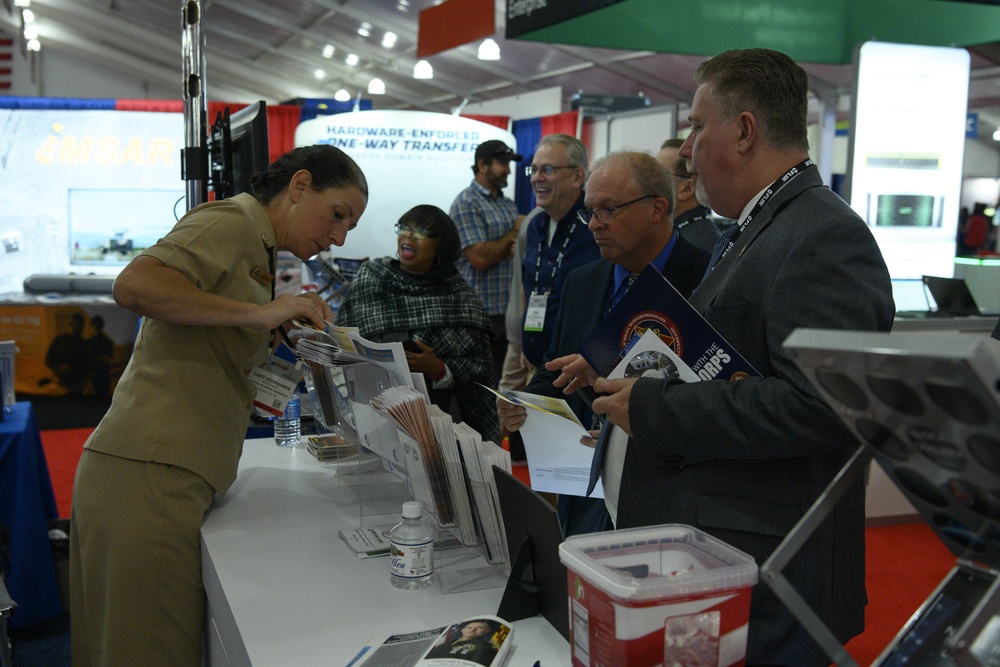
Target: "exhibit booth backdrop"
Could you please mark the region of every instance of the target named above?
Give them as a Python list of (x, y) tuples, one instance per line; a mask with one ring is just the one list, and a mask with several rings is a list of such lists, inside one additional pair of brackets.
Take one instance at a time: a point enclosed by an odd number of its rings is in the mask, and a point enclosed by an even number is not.
[[(456, 196), (472, 182), (475, 149), (482, 141), (499, 140), (517, 150), (519, 145), (513, 133), (494, 125), (454, 115), (419, 111), (369, 111), (321, 117), (301, 123), (295, 132), (296, 145), (327, 144), (339, 147), (356, 160), (364, 172), (369, 183), (369, 204), (358, 226), (348, 237), (343, 247), (332, 250), (336, 256), (361, 259), (396, 255), (394, 226), (404, 212), (419, 204), (433, 204), (447, 212)], [(509, 178), (505, 196), (512, 196), (515, 178)], [(512, 173), (523, 172), (522, 163), (511, 163)]]
[[(184, 142), (183, 102), (176, 100), (118, 100), (0, 97), (0, 171), (5, 177), (0, 189), (9, 205), (0, 217), (0, 236), (5, 270), (0, 276), (0, 294), (20, 293), (24, 279), (33, 273), (116, 275), (129, 259), (168, 230), (186, 208), (179, 159)], [(451, 123), (477, 122), (487, 127), (471, 131), (491, 139), (495, 130), (510, 144), (522, 147), (527, 165), (538, 139), (545, 134), (562, 132), (576, 136), (579, 132), (577, 111), (515, 121), (500, 115), (434, 115), (449, 132)], [(301, 105), (276, 105), (267, 107), (270, 157), (272, 161), (295, 146), (295, 133), (301, 121), (349, 112), (370, 113), (371, 100), (347, 105), (325, 100), (299, 100)], [(410, 205), (424, 202), (425, 188), (410, 187), (415, 171), (412, 160), (394, 163), (403, 167), (381, 186), (377, 177), (372, 200), (391, 192), (397, 200), (401, 189), (411, 193)], [(462, 178), (443, 186), (435, 169), (422, 170), (435, 186), (449, 191), (435, 201), (447, 211), (454, 196), (471, 181), (474, 146), (463, 158)], [(513, 169), (511, 180), (520, 212), (528, 212), (534, 205), (530, 184), (522, 169)], [(247, 105), (239, 103), (208, 102), (208, 117), (212, 119), (227, 106), (233, 112)]]

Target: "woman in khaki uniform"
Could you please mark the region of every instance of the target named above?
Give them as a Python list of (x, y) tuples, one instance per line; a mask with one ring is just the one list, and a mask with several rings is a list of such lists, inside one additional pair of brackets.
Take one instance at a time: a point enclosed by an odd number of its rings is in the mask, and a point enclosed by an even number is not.
[(293, 149), (252, 179), (253, 193), (201, 205), (186, 214), (166, 236), (133, 260), (116, 279), (113, 292), (116, 303), (143, 316), (132, 357), (117, 387), (109, 411), (85, 445), (74, 484), (71, 539), (71, 620), (74, 667), (163, 665), (195, 667), (201, 663), (205, 610), (200, 563), (200, 525), (215, 493), (224, 493), (234, 480), (255, 393), (248, 372), (267, 357), (274, 330), (298, 317), (321, 327), (332, 313), (316, 294), (274, 298), (274, 252), (285, 249), (304, 261), (331, 245), (341, 245), (366, 208), (368, 193), (367, 182), (357, 163), (337, 148), (318, 145)]

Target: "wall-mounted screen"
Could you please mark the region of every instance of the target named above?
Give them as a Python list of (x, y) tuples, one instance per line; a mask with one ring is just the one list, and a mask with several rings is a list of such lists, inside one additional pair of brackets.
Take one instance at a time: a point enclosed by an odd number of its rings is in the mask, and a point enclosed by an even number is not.
[(174, 225), (177, 217), (183, 214), (186, 204), (185, 190), (71, 189), (68, 193), (69, 248), (71, 265), (117, 265), (122, 266), (165, 235)]

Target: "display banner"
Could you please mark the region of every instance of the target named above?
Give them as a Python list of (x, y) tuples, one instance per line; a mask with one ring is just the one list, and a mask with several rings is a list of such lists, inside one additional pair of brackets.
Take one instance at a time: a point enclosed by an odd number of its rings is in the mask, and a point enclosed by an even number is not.
[(857, 55), (856, 90), (850, 138), (849, 178), (845, 189), (850, 206), (865, 219), (877, 241), (893, 279), (919, 279), (923, 274), (952, 277), (964, 155), (970, 57), (965, 49), (871, 42), (862, 44)]
[(186, 211), (185, 192), (178, 161), (184, 141), (182, 113), (124, 112), (105, 110), (0, 110), (0, 190), (4, 203), (0, 215), (0, 293), (21, 292), (24, 279), (30, 274), (117, 274), (129, 259), (170, 230), (176, 217)]
[(506, 37), (510, 39), (532, 31), (547, 27), (561, 22), (623, 1), (624, 0), (506, 0)]
[[(343, 247), (329, 250), (334, 256), (354, 259), (395, 256), (397, 249), (394, 226), (404, 212), (419, 204), (433, 204), (448, 212), (456, 196), (472, 182), (475, 148), (485, 140), (498, 139), (517, 150), (514, 135), (497, 127), (459, 116), (421, 111), (361, 111), (317, 118), (299, 124), (295, 137), (295, 145), (330, 144), (341, 148), (357, 162), (364, 172), (369, 185), (369, 204), (356, 229), (350, 232)], [(513, 199), (514, 178), (512, 173), (503, 194)], [(524, 163), (511, 162), (511, 169), (522, 168)]]

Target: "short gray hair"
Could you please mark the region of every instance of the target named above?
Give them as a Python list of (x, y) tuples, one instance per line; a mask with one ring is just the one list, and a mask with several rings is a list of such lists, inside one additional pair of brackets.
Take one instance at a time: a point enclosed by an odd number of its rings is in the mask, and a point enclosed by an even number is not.
[(584, 169), (584, 179), (588, 178), (589, 172), (588, 167), (589, 163), (589, 159), (586, 147), (580, 140), (570, 135), (561, 133), (557, 134), (552, 134), (543, 136), (536, 146), (536, 152), (541, 147), (546, 145), (561, 146), (565, 147), (570, 164)]

